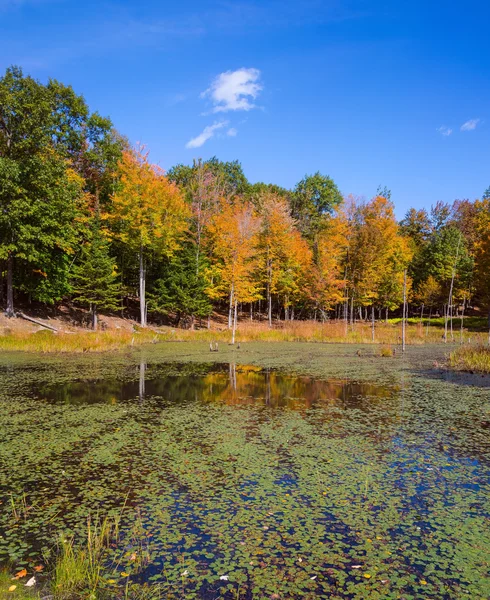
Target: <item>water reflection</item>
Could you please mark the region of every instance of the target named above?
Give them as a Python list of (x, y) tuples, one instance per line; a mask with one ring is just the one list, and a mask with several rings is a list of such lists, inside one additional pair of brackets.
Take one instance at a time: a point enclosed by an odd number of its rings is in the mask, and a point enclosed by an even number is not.
[(222, 365), (196, 365), (194, 371), (189, 372), (189, 365), (158, 365), (158, 373), (150, 369), (145, 361), (140, 361), (138, 379), (129, 381), (104, 379), (98, 380), (78, 380), (56, 385), (46, 385), (34, 390), (35, 395), (46, 400), (69, 404), (114, 403), (134, 399), (144, 402), (145, 397), (160, 397), (173, 403), (185, 401), (217, 402), (229, 405), (248, 405), (259, 404), (272, 407), (307, 408), (333, 400), (346, 407), (359, 407), (366, 398), (387, 398), (393, 396), (393, 389), (377, 385), (338, 380), (320, 380), (304, 376), (292, 376), (254, 366), (237, 365), (233, 363)]

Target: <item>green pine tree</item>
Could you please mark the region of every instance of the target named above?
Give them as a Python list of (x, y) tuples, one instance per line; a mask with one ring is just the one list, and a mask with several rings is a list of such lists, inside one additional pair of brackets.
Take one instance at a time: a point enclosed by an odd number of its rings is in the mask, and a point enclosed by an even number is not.
[(191, 327), (193, 327), (195, 318), (206, 318), (212, 313), (212, 304), (205, 291), (208, 285), (204, 274), (206, 266), (205, 261), (201, 256), (199, 267), (197, 269), (195, 246), (191, 243), (182, 246), (181, 250), (173, 256), (166, 268), (162, 277), (157, 280), (151, 297), (150, 306), (155, 310), (167, 314), (172, 313), (176, 315), (178, 323), (184, 318), (189, 318)]
[(121, 287), (118, 275), (115, 269), (115, 262), (109, 254), (109, 243), (100, 230), (98, 222), (93, 227), (91, 239), (83, 246), (80, 262), (75, 266), (74, 279), (74, 295), (77, 301), (90, 307), (93, 330), (97, 329), (98, 315), (99, 309), (111, 309), (116, 310), (120, 307), (119, 302)]

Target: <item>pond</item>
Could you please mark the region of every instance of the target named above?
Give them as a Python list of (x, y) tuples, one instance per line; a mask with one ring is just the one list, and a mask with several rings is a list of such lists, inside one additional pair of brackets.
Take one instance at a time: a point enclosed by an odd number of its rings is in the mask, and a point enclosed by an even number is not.
[(411, 358), (382, 360), (371, 353), (363, 359), (352, 349), (292, 344), (279, 359), (282, 348), (268, 344), (240, 354), (228, 350), (211, 363), (203, 348), (155, 349), (107, 358), (0, 358), (0, 563), (16, 569), (49, 563), (61, 537), (83, 540), (88, 524), (109, 515), (121, 521), (118, 540), (107, 549), (105, 585), (115, 599), (126, 585), (157, 585), (162, 598), (320, 598), (357, 599), (404, 598), (490, 598), (489, 388), (460, 379), (449, 380), (426, 367), (427, 350), (413, 350)]

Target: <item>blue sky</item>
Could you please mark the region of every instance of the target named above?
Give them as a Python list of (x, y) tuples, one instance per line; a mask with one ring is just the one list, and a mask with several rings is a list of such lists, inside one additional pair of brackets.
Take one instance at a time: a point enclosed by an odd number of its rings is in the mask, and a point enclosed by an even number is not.
[(479, 197), (490, 183), (490, 46), (488, 39), (490, 4), (483, 0), (450, 1), (428, 0), (271, 0), (159, 2), (155, 0), (136, 1), (0, 0), (0, 69), (16, 63), (41, 81), (54, 76), (84, 95), (92, 109), (112, 118), (117, 128), (134, 142), (147, 143), (153, 160), (165, 168), (196, 157), (240, 160), (250, 181), (273, 182), (290, 188), (306, 174), (318, 170), (333, 177), (343, 193), (371, 197), (379, 184), (391, 188), (399, 218), (409, 206), (428, 207), (437, 201)]

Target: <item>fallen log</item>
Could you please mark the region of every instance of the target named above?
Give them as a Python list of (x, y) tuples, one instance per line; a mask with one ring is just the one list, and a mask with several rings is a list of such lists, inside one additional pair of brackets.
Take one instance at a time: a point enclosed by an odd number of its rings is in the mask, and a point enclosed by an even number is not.
[(55, 332), (58, 333), (58, 329), (50, 325), (48, 325), (42, 322), (32, 318), (26, 315), (21, 312), (17, 312), (16, 315), (19, 317), (36, 324), (40, 326)]

